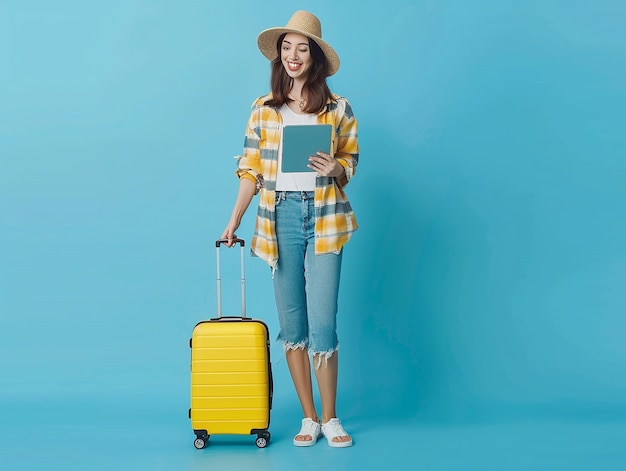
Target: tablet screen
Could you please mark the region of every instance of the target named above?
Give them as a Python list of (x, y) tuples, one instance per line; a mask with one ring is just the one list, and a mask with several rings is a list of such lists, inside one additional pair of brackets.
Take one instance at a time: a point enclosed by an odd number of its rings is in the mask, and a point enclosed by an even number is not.
[(329, 124), (316, 124), (314, 125), (286, 125), (283, 127), (282, 158), (282, 163), (281, 170), (286, 173), (291, 172), (312, 172), (313, 170), (308, 168), (309, 160), (309, 156), (316, 154), (316, 152), (322, 151), (330, 154), (331, 142), (331, 134), (332, 126)]

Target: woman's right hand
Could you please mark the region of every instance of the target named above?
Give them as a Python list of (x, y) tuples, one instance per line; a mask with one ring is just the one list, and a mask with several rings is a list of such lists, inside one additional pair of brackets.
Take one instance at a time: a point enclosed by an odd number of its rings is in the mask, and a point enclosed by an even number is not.
[(231, 247), (234, 245), (234, 241), (237, 237), (235, 232), (240, 224), (230, 221), (222, 234), (221, 239), (229, 241), (225, 244), (227, 247)]
[(236, 202), (229, 222), (222, 234), (221, 239), (227, 240), (226, 246), (231, 248), (234, 244), (234, 241), (237, 237), (235, 232), (238, 228), (245, 213), (255, 193), (256, 185), (253, 181), (248, 178), (241, 178)]

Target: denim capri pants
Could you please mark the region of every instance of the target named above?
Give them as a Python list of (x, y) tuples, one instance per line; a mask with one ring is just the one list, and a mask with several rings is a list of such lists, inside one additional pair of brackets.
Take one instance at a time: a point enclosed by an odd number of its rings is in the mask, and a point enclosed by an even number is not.
[(281, 191), (276, 193), (276, 232), (278, 243), (279, 258), (273, 278), (273, 282), (280, 327), (278, 340), (283, 342), (283, 350), (307, 349), (313, 355), (320, 354), (317, 367), (321, 362), (322, 357), (328, 359), (339, 347), (336, 329), (336, 321), (338, 306), (338, 295), (342, 256), (342, 252), (316, 255), (314, 249), (314, 233), (315, 219), (314, 192)]

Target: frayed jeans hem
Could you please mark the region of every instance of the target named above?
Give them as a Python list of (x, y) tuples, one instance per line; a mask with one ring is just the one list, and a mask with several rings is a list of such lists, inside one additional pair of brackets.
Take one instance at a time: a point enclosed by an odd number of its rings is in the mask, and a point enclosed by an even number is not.
[(279, 338), (278, 337), (277, 341), (282, 341), (283, 343), (283, 349), (285, 353), (289, 351), (298, 350), (298, 349), (303, 350), (308, 350), (308, 343), (305, 341), (297, 342), (293, 342), (285, 341)]
[(278, 337), (277, 341), (283, 341), (283, 348), (284, 352), (299, 350), (304, 350), (314, 358), (317, 357), (315, 363), (315, 369), (319, 369), (323, 360), (327, 364), (328, 360), (339, 348), (339, 344), (336, 345), (336, 347), (324, 351), (310, 350), (306, 341), (296, 342), (292, 342), (284, 341)]

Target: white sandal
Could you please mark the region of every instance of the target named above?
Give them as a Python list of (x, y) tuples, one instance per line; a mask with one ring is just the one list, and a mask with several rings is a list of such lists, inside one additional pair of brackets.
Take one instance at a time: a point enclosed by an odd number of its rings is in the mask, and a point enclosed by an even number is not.
[[(321, 433), (321, 425), (310, 418), (304, 418), (302, 421), (302, 425), (299, 432), (293, 440), (293, 445), (300, 447), (306, 447), (314, 445), (317, 441)], [(305, 436), (308, 435), (313, 438), (306, 440), (297, 440), (296, 437), (299, 436)]]
[(321, 426), (322, 432), (326, 438), (329, 446), (339, 448), (352, 446), (352, 439), (345, 441), (334, 441), (333, 439), (337, 437), (347, 437), (348, 435), (343, 428), (339, 419), (333, 418)]

